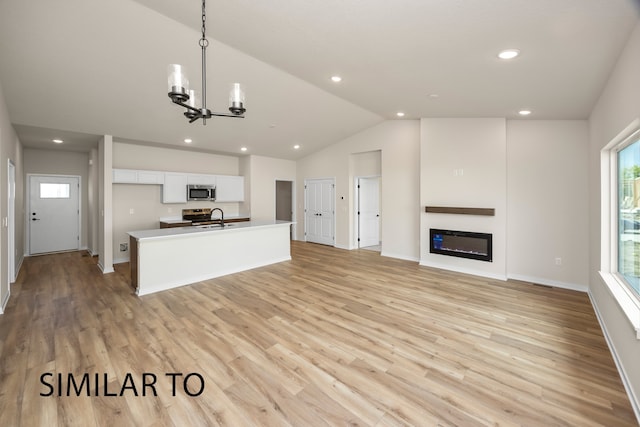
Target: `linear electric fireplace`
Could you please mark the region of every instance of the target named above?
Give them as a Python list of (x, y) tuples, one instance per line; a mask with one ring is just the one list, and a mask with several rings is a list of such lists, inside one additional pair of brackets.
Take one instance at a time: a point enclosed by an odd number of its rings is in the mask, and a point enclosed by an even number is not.
[(430, 229), (430, 253), (466, 258), (490, 262), (492, 262), (492, 234), (438, 229)]

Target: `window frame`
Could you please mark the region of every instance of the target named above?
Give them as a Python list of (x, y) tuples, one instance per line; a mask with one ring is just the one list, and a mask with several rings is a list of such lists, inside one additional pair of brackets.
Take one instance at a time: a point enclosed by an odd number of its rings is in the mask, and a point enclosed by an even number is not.
[(618, 228), (619, 224), (618, 215), (619, 210), (618, 197), (618, 152), (640, 139), (640, 118), (635, 120), (607, 144), (601, 151), (601, 267), (599, 272), (607, 287), (622, 309), (636, 331), (636, 338), (640, 340), (640, 297), (626, 281), (618, 271), (618, 257), (619, 253), (618, 246), (619, 239)]

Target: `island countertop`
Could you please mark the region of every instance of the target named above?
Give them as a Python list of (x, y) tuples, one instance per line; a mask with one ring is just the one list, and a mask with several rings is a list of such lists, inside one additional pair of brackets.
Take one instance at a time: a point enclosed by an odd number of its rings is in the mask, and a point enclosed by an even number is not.
[(227, 224), (223, 227), (216, 225), (195, 226), (134, 231), (128, 232), (130, 239), (130, 255), (131, 283), (138, 295), (143, 295), (203, 281), (224, 275), (231, 274), (291, 259), (290, 248), (290, 226), (293, 222), (272, 220), (243, 222)]
[(293, 222), (276, 220), (272, 221), (266, 220), (262, 221), (237, 222), (229, 223), (222, 227), (218, 225), (192, 226), (169, 228), (132, 231), (128, 232), (127, 234), (137, 240), (144, 240), (177, 237), (181, 237), (192, 234), (215, 232), (219, 233), (258, 227), (270, 227), (278, 225), (293, 224)]

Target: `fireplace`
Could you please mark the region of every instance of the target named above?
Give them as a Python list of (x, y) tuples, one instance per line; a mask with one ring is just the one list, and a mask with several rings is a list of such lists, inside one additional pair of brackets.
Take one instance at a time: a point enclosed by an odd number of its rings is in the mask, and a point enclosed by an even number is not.
[(451, 230), (435, 229), (430, 229), (430, 253), (434, 253), (438, 254), (471, 259), (492, 262), (492, 234)]

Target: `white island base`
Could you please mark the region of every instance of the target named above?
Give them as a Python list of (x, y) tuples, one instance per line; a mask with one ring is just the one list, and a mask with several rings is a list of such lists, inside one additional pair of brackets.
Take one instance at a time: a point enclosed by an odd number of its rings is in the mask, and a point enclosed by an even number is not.
[(129, 232), (131, 253), (131, 281), (138, 295), (144, 295), (251, 269), (291, 259), (290, 248), (290, 222), (281, 221), (271, 222), (233, 223), (224, 227), (201, 228), (193, 227), (160, 229)]

